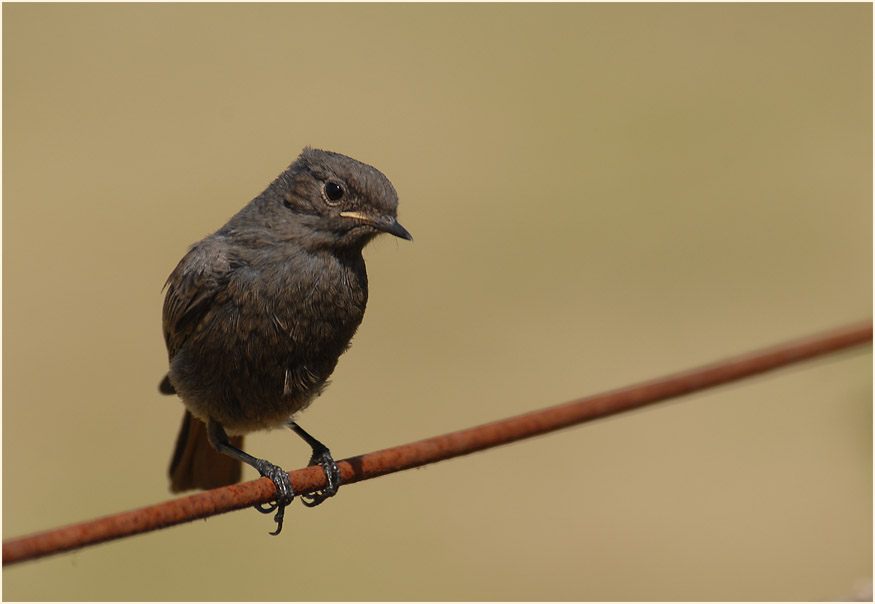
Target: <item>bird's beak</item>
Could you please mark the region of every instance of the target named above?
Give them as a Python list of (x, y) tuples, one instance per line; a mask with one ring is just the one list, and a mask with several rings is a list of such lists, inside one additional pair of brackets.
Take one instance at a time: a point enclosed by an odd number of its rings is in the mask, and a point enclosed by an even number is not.
[(412, 241), (414, 239), (404, 227), (400, 225), (395, 217), (390, 215), (386, 215), (377, 217), (360, 212), (354, 211), (342, 211), (340, 216), (362, 222), (374, 228), (391, 234), (397, 237)]

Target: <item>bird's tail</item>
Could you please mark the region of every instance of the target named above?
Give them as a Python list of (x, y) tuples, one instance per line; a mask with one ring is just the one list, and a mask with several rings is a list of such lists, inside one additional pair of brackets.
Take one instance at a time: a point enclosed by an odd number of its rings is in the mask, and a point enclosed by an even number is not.
[[(186, 410), (169, 469), (171, 483), (170, 487), (172, 492), (178, 492), (194, 489), (211, 489), (240, 482), (242, 473), (242, 466), (240, 461), (216, 451), (209, 442), (206, 425)], [(233, 436), (229, 438), (230, 445), (242, 450), (243, 436)]]

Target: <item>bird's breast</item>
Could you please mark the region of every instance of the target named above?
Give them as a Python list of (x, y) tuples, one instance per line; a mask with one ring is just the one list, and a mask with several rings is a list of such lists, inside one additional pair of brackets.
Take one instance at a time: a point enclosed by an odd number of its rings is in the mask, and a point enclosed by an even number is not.
[(188, 406), (198, 417), (213, 417), (232, 431), (247, 431), (281, 425), (294, 413), (304, 408), (320, 393), (362, 320), (367, 300), (367, 278), (364, 272), (342, 264), (297, 263), (294, 267), (271, 266), (260, 271), (244, 266), (229, 281), (225, 304), (212, 309), (190, 342), (193, 346), (180, 352), (171, 364), (171, 378), (181, 385), (180, 393)]

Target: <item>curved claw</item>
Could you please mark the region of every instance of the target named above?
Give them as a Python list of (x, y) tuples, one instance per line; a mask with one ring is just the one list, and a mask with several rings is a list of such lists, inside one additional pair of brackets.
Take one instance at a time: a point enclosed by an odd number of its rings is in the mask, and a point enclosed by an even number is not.
[(276, 515), (274, 519), (277, 524), (277, 527), (275, 531), (269, 533), (270, 535), (275, 536), (279, 535), (282, 531), (284, 515), (285, 505), (281, 506), (278, 506), (278, 510)]
[(331, 495), (324, 495), (320, 490), (311, 494), (301, 495), (302, 504), (308, 507), (314, 507), (320, 504)]

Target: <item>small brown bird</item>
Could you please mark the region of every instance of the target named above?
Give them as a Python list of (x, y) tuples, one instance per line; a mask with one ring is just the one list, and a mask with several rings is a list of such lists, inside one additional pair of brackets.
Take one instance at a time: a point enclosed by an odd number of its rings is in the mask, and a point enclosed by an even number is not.
[(273, 481), (278, 492), (277, 503), (259, 511), (276, 511), (277, 533), (281, 532), (284, 510), (295, 496), (287, 473), (278, 466), (242, 451), (242, 434), (287, 425), (313, 448), (310, 465), (320, 464), (326, 473), (327, 489), (303, 499), (306, 505), (314, 506), (337, 493), (341, 477), (328, 449), (293, 422), (293, 415), (307, 407), (322, 390), (362, 320), (368, 296), (367, 276), (362, 253), (364, 246), (382, 232), (413, 241), (411, 235), (397, 222), (397, 193), (387, 178), (375, 168), (337, 153), (305, 148), (296, 161), (222, 228), (192, 246), (168, 278), (163, 313), (163, 330), (170, 361), (170, 370), (159, 386), (162, 393), (179, 395), (187, 409), (170, 467), (171, 490), (176, 492), (194, 488), (210, 489), (240, 481), (242, 461)]

